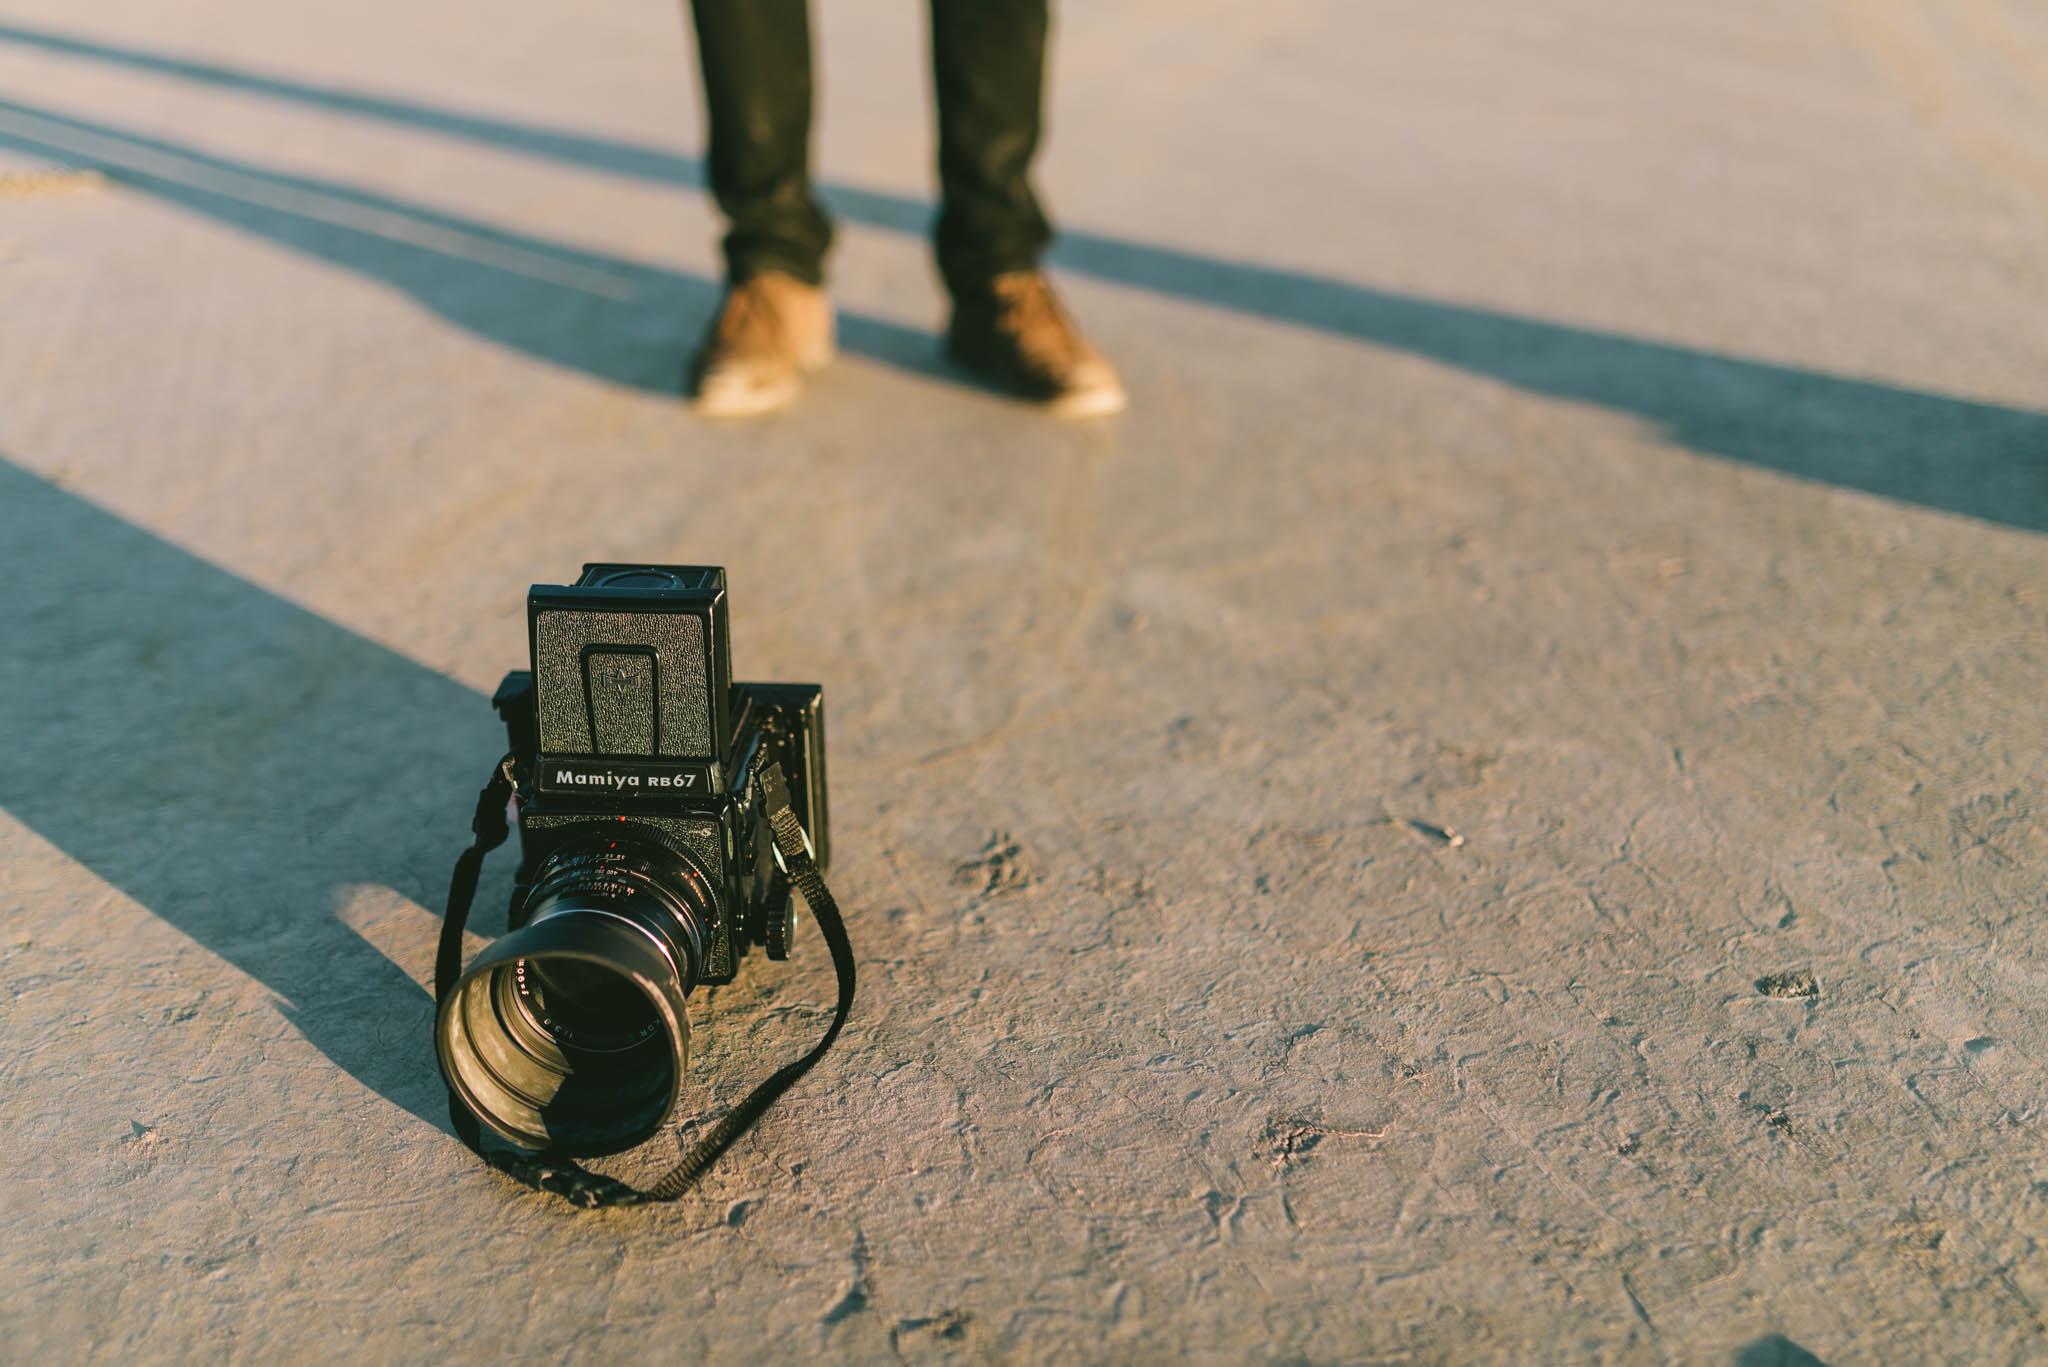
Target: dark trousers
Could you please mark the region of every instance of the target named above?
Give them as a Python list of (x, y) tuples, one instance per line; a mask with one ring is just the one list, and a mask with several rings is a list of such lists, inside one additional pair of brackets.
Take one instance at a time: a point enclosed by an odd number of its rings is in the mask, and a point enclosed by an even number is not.
[[(1052, 234), (1029, 183), (1029, 170), (1040, 136), (1048, 0), (931, 0), (931, 30), (938, 118), (941, 206), (933, 231), (940, 274), (954, 295), (970, 292), (1004, 271), (1035, 268)], [(764, 269), (778, 270), (819, 285), (832, 227), (809, 182), (809, 144), (813, 86), (807, 0), (691, 0), (709, 116), (708, 172), (712, 193), (731, 226), (723, 244), (729, 278), (740, 279)]]

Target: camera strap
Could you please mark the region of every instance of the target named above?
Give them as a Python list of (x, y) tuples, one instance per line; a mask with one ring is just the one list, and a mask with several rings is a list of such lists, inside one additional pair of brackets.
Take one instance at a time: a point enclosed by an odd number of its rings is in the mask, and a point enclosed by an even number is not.
[[(843, 919), (815, 861), (807, 834), (795, 816), (780, 765), (769, 765), (754, 777), (765, 805), (778, 864), (809, 907), (830, 950), (837, 976), (838, 998), (833, 1019), (818, 1045), (759, 1084), (670, 1170), (644, 1190), (588, 1170), (558, 1155), (521, 1153), (485, 1145), (478, 1120), (450, 1091), (448, 1112), (457, 1137), (489, 1165), (533, 1189), (556, 1193), (580, 1208), (593, 1208), (672, 1201), (690, 1191), (712, 1165), (771, 1105), (817, 1063), (838, 1038), (854, 1001), (855, 962)], [(462, 936), (485, 856), (508, 837), (507, 809), (516, 787), (513, 756), (507, 755), (480, 794), (471, 826), (475, 841), (456, 862), (436, 957), (435, 992), (438, 1007), (453, 989), (461, 969)]]

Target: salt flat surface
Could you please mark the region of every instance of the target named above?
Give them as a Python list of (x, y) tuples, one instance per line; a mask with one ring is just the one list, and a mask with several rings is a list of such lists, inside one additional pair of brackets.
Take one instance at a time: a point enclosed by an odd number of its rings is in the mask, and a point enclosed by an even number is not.
[[(2019, 0), (1432, 7), (1368, 0), (1072, 6), (1062, 18), (1045, 180), (1069, 299), (1133, 389), (1127, 417), (1067, 427), (969, 387), (936, 360), (921, 22), (916, 7), (829, 6), (818, 164), (843, 230), (834, 268), (847, 355), (792, 412), (752, 426), (706, 426), (673, 393), (717, 290), (689, 46), (672, 10), (637, 4), (0, 4), (0, 801), (0, 1358), (13, 1362), (959, 1361), (1847, 1364), (2048, 1362), (2048, 822), (2048, 231), (2048, 28)], [(523, 654), (523, 593), (594, 558), (725, 564), (742, 674), (826, 685), (838, 890), (861, 958), (862, 1000), (840, 1047), (682, 1204), (585, 1216), (486, 1172), (448, 1134), (423, 990), (447, 872), (500, 739), (486, 696)], [(713, 1115), (822, 1028), (831, 972), (817, 941), (698, 999), (690, 1115)], [(614, 1169), (658, 1172), (691, 1126)], [(486, 930), (509, 885), (501, 854), (478, 905)]]

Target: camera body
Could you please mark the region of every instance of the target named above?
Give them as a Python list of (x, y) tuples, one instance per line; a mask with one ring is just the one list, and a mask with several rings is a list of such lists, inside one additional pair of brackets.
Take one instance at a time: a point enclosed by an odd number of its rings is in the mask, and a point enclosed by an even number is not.
[(601, 870), (609, 856), (627, 864), (631, 851), (681, 861), (701, 922), (684, 985), (728, 983), (752, 945), (776, 960), (788, 956), (794, 910), (787, 881), (775, 864), (766, 816), (747, 780), (757, 767), (780, 762), (797, 815), (822, 869), (829, 858), (821, 688), (811, 684), (732, 682), (725, 575), (720, 567), (588, 563), (573, 586), (534, 585), (527, 601), (532, 670), (509, 673), (492, 700), (507, 728), (514, 765), (521, 863), (508, 914), (508, 930), (518, 930), (545, 906), (548, 881), (565, 869)]
[[(493, 699), (510, 739), (510, 800), (522, 854), (504, 935), (483, 950), (440, 992), (434, 1039), (451, 1100), (504, 1141), (523, 1149), (563, 1154), (612, 1153), (650, 1138), (676, 1109), (689, 1052), (688, 996), (697, 985), (729, 982), (752, 945), (778, 960), (790, 954), (794, 907), (786, 865), (825, 864), (828, 854), (822, 695), (815, 685), (732, 682), (724, 571), (698, 565), (588, 564), (573, 585), (532, 587), (527, 606), (532, 669), (509, 674)], [(769, 801), (784, 824), (779, 851)]]

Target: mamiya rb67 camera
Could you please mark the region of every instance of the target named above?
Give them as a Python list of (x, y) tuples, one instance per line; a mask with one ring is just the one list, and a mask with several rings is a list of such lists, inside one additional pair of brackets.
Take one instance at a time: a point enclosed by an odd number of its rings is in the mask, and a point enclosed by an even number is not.
[(477, 956), (441, 1000), (435, 1031), (440, 1066), (454, 1099), (495, 1135), (522, 1149), (568, 1155), (608, 1154), (636, 1145), (657, 1132), (675, 1108), (688, 1050), (687, 996), (697, 985), (729, 982), (751, 945), (780, 960), (790, 952), (794, 907), (759, 776), (774, 766), (815, 865), (827, 862), (827, 823), (821, 689), (813, 685), (732, 682), (724, 571), (705, 567), (592, 564), (571, 587), (534, 586), (527, 601), (532, 669), (509, 674), (493, 700), (511, 736), (510, 774), (521, 858), (506, 934)]

